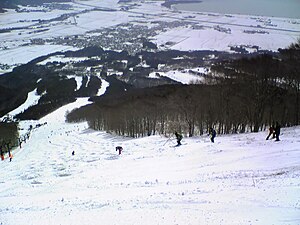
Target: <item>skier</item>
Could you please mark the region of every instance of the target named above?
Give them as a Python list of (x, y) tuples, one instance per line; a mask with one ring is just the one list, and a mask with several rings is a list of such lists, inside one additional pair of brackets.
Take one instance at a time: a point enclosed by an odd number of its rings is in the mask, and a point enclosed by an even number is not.
[(266, 138), (267, 141), (269, 139), (271, 135), (273, 135), (272, 138), (272, 139), (275, 138), (275, 133), (274, 126), (270, 126), (269, 131), (269, 133), (267, 137)]
[(117, 146), (116, 149), (116, 151), (119, 151), (119, 154), (120, 156), (123, 149), (121, 146)]
[(175, 135), (177, 140), (177, 146), (180, 146), (181, 145), (181, 141), (183, 137), (182, 136), (182, 135), (176, 132), (175, 131)]
[(22, 141), (20, 137), (19, 140), (19, 147), (22, 148)]
[(11, 163), (13, 156), (10, 150), (10, 142), (9, 142), (7, 143), (6, 144), (7, 148), (10, 161)]
[(279, 123), (277, 121), (276, 123), (275, 132), (276, 140), (274, 141), (281, 141), (279, 140), (280, 130), (281, 128)]
[(216, 131), (211, 127), (210, 127), (209, 131), (209, 135), (212, 137), (210, 139), (212, 143), (214, 143), (214, 139), (216, 136)]
[(2, 146), (0, 146), (0, 150), (1, 158), (2, 161), (5, 159), (4, 154), (2, 150)]
[(13, 156), (11, 152), (9, 151), (11, 150), (8, 151), (9, 155), (10, 163), (12, 160)]

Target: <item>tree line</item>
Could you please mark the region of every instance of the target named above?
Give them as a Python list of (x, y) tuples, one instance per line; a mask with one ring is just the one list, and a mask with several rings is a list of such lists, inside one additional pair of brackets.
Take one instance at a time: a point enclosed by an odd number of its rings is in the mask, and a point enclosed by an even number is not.
[(187, 85), (165, 85), (148, 88), (126, 90), (93, 98), (94, 103), (79, 109), (75, 110), (68, 114), (67, 121), (72, 122), (87, 120), (91, 128), (98, 130), (104, 130), (121, 135), (135, 137), (157, 134), (167, 135), (176, 131), (192, 136), (207, 132), (209, 127), (214, 127), (219, 134), (238, 133), (247, 131), (256, 132), (263, 130), (277, 121), (283, 126), (299, 125), (300, 59), (299, 41), (286, 49), (279, 49), (279, 55), (271, 55), (265, 54), (254, 57), (245, 57), (240, 59), (218, 62), (211, 66), (211, 71), (204, 82)]
[(2, 154), (9, 151), (12, 146), (17, 146), (18, 144), (18, 140), (19, 134), (18, 129), (18, 125), (16, 122), (8, 121), (6, 122), (0, 122), (0, 154)]

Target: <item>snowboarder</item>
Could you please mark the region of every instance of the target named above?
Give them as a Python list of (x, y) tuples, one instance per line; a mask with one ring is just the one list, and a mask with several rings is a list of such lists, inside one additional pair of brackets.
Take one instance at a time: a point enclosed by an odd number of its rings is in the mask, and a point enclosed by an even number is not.
[(177, 140), (177, 146), (180, 146), (181, 145), (181, 141), (183, 137), (182, 136), (182, 135), (176, 132), (175, 131), (175, 135)]
[(276, 123), (275, 132), (276, 140), (274, 141), (281, 141), (279, 140), (280, 130), (281, 128), (279, 123), (277, 121)]
[(119, 151), (119, 154), (120, 156), (123, 149), (121, 146), (117, 146), (116, 149), (116, 151)]
[(72, 156), (76, 155), (75, 154), (75, 151), (72, 151)]
[(272, 139), (275, 138), (275, 130), (273, 124), (271, 127), (270, 125), (269, 132), (269, 133), (267, 137), (266, 136), (266, 140), (268, 140), (272, 134)]
[(209, 133), (209, 134), (211, 138), (210, 139), (212, 143), (214, 143), (214, 139), (216, 136), (216, 131), (211, 127), (210, 126)]

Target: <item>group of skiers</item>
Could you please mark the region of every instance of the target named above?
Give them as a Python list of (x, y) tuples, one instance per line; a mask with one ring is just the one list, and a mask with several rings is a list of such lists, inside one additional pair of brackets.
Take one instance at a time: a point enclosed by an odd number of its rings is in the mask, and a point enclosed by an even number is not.
[[(279, 139), (281, 126), (280, 125), (277, 121), (275, 125), (270, 126), (269, 131), (269, 133), (265, 140), (268, 140), (272, 135), (272, 139), (275, 139), (275, 141), (280, 141)], [(211, 142), (214, 143), (214, 140), (216, 136), (216, 130), (211, 127), (209, 129), (209, 134)], [(175, 135), (177, 140), (177, 144), (178, 146), (181, 145), (181, 141), (183, 136), (177, 132), (175, 132)]]
[[(13, 156), (10, 149), (10, 143), (7, 143), (5, 144), (8, 150), (8, 152), (9, 160), (12, 161)], [(6, 159), (5, 158), (3, 150), (3, 146), (0, 146), (0, 156), (2, 161)]]
[[(210, 139), (213, 144), (214, 142), (214, 140), (216, 136), (216, 131), (211, 127), (210, 126), (209, 133)], [(180, 146), (181, 145), (181, 141), (183, 137), (181, 133), (180, 135), (177, 131), (173, 134), (175, 134), (177, 142), (177, 146)]]
[(18, 138), (18, 145), (13, 145), (10, 140), (6, 142), (3, 142), (1, 146), (0, 144), (0, 156), (2, 161), (5, 160), (5, 155), (3, 150), (5, 146), (6, 148), (6, 152), (8, 153), (8, 157), (11, 162), (13, 158), (12, 149), (18, 146), (20, 147), (18, 148), (22, 148), (22, 143), (24, 142), (25, 144), (27, 139), (28, 140), (30, 138), (31, 132), (33, 128), (31, 124), (27, 132), (23, 135)]
[[(280, 141), (279, 139), (281, 126), (280, 125), (277, 121), (275, 126), (270, 126), (269, 130), (269, 134), (266, 138), (267, 141), (272, 135), (272, 139), (276, 138), (275, 139), (275, 141)], [(210, 140), (213, 144), (216, 136), (216, 130), (211, 127), (210, 126), (209, 131)], [(181, 141), (183, 137), (184, 136), (176, 131), (175, 131), (174, 135), (175, 135), (177, 141), (177, 145), (175, 146), (179, 146), (181, 145)], [(119, 154), (120, 156), (123, 149), (121, 146), (117, 146), (116, 149), (116, 151), (119, 151)], [(170, 138), (166, 141), (168, 142), (170, 139)]]
[[(278, 122), (276, 122), (276, 126), (270, 126), (269, 130), (269, 134), (266, 138), (267, 141), (272, 135), (272, 139), (277, 139), (274, 141), (279, 141), (280, 130), (281, 128)], [(214, 143), (214, 140), (216, 136), (216, 131), (211, 126), (209, 129), (209, 134), (211, 142)], [(176, 131), (175, 134), (174, 132), (177, 142), (177, 146), (179, 146), (181, 145), (181, 141), (183, 137), (184, 136)], [(116, 148), (116, 152), (117, 150), (120, 156), (123, 150), (123, 149), (121, 146), (117, 146)], [(2, 148), (2, 146), (0, 146), (0, 152), (1, 160), (4, 160), (4, 154)], [(8, 150), (10, 161), (12, 160), (12, 155), (10, 150)], [(11, 149), (8, 147), (10, 147), (8, 143), (7, 149)], [(75, 151), (74, 152), (73, 150), (72, 155), (75, 155)], [(21, 145), (20, 143), (20, 147), (21, 149)], [(28, 137), (29, 139), (29, 136)]]

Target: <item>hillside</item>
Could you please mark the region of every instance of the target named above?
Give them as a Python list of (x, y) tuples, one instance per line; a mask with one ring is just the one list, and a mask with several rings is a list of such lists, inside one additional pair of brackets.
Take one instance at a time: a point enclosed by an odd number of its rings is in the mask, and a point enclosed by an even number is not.
[[(267, 16), (178, 11), (169, 6), (182, 0), (0, 0), (0, 225), (92, 225), (96, 224), (115, 225), (300, 225), (300, 75), (300, 18), (283, 18)], [(280, 141), (266, 140), (269, 126), (277, 121), (281, 124)], [(215, 127), (217, 134), (214, 144), (207, 133), (210, 127)], [(183, 134), (182, 146), (176, 146), (175, 131)], [(123, 146), (122, 154), (118, 154), (116, 146)]]
[[(11, 163), (8, 159), (1, 161), (0, 194), (0, 222), (6, 225), (19, 225), (26, 221), (26, 225), (49, 224), (79, 225), (100, 224), (181, 224), (276, 224), (298, 224), (299, 220), (300, 152), (298, 145), (300, 141), (300, 127), (282, 129), (281, 142), (265, 141), (267, 133), (263, 132), (258, 133), (217, 136), (215, 144), (211, 143), (206, 135), (190, 138), (184, 137), (182, 146), (174, 147), (175, 141), (162, 136), (154, 136), (136, 139), (118, 137), (106, 133), (89, 130), (86, 123), (74, 124), (65, 124), (64, 119), (65, 112), (87, 103), (87, 99), (79, 99), (74, 103), (65, 106), (38, 121), (27, 121), (20, 123), (25, 133), (30, 125), (34, 127), (29, 140), (13, 152), (14, 157)], [(115, 149), (119, 144), (124, 148), (123, 154), (119, 156)]]

